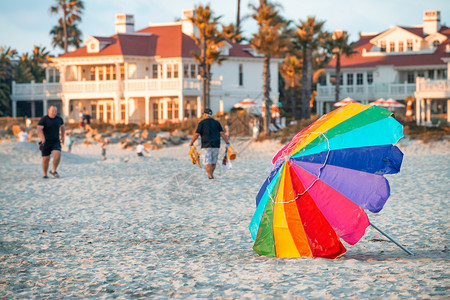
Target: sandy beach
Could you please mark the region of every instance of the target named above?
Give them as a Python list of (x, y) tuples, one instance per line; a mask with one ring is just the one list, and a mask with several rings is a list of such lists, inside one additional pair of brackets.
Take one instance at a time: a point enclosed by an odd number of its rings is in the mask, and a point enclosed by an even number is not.
[(107, 161), (102, 161), (100, 145), (75, 145), (72, 153), (63, 152), (59, 171), (61, 178), (42, 179), (41, 158), (36, 143), (5, 142), (0, 144), (0, 298), (137, 298), (297, 298), (302, 299), (321, 298), (332, 299), (429, 298), (448, 299), (450, 294), (449, 245), (450, 142), (443, 141), (425, 144), (403, 138), (398, 145), (405, 155), (401, 173), (387, 177), (391, 186), (391, 196), (383, 210), (377, 214), (368, 213), (370, 220), (406, 246), (415, 256), (410, 256), (369, 226), (361, 241), (354, 246), (346, 245), (347, 253), (335, 260), (316, 258), (286, 259), (261, 257), (254, 252), (248, 226), (255, 209), (255, 196), (271, 168), (271, 158), (282, 145), (274, 141), (258, 143), (243, 139), (231, 141), (239, 155), (231, 170), (225, 172), (219, 167), (213, 180), (208, 180), (205, 171), (188, 161), (188, 144), (151, 151), (151, 157), (137, 157), (134, 151), (121, 149), (119, 144), (107, 146)]

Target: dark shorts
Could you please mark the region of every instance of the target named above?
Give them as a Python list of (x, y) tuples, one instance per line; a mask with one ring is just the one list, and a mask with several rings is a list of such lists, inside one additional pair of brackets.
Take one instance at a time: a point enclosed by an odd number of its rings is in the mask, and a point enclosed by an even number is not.
[(61, 145), (59, 141), (57, 142), (45, 142), (42, 147), (41, 152), (42, 152), (42, 156), (51, 156), (49, 155), (53, 152), (51, 151), (60, 151), (61, 153)]
[(143, 153), (141, 152), (139, 152), (138, 151), (137, 156), (143, 156)]

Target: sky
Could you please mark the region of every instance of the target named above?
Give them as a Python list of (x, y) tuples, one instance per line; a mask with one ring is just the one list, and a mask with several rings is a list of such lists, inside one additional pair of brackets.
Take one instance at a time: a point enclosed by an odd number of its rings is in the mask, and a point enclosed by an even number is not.
[[(423, 24), (423, 12), (427, 10), (439, 10), (441, 14), (441, 24), (445, 24), (450, 27), (450, 1), (446, 0), (320, 0), (276, 0), (282, 6), (281, 13), (285, 18), (292, 20), (297, 24), (309, 16), (314, 16), (319, 20), (325, 21), (325, 29), (329, 31), (338, 30), (345, 30), (349, 32), (351, 41), (358, 40), (359, 32), (381, 32), (393, 25), (409, 26)], [(135, 30), (147, 27), (150, 22), (155, 23), (171, 22), (180, 18), (183, 9), (193, 9), (196, 4), (209, 4), (216, 15), (222, 17), (222, 21), (227, 24), (236, 21), (237, 0), (84, 0), (85, 10), (79, 27), (83, 34), (82, 41), (91, 36), (112, 36), (115, 32), (115, 14), (125, 13), (134, 15), (135, 23)], [(49, 33), (52, 27), (56, 25), (59, 16), (49, 14), (49, 9), (57, 0), (0, 0), (0, 46), (9, 46), (15, 49), (20, 53), (31, 52), (34, 45), (46, 47), (54, 55), (62, 54), (61, 50), (52, 47)], [(256, 24), (250, 17), (242, 21), (244, 36), (249, 37), (257, 30)], [(250, 14), (249, 3), (258, 4), (260, 0), (241, 0), (241, 18)]]

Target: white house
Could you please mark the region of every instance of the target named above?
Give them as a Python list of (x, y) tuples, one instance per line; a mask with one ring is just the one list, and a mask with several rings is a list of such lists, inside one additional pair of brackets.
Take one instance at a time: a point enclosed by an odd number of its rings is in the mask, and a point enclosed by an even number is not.
[[(356, 54), (349, 57), (341, 57), (341, 70), (339, 99), (350, 97), (364, 103), (368, 103), (382, 97), (404, 101), (408, 96), (415, 97), (418, 101), (416, 119), (419, 124), (429, 122), (434, 116), (438, 117), (447, 114), (446, 118), (450, 121), (447, 101), (450, 97), (450, 85), (448, 80), (450, 75), (450, 28), (441, 25), (440, 11), (425, 11), (422, 25), (410, 27), (400, 26), (393, 26), (389, 29), (380, 33), (362, 33), (355, 47)], [(326, 81), (317, 86), (317, 111), (320, 116), (332, 110), (335, 99), (335, 72), (336, 60), (332, 59), (326, 69)]]
[[(116, 34), (108, 37), (90, 36), (84, 42), (85, 46), (76, 50), (52, 59), (52, 63), (46, 68), (46, 81), (42, 83), (13, 83), (12, 93), (13, 107), (13, 116), (17, 116), (17, 103), (24, 101), (31, 104), (32, 114), (39, 116), (47, 110), (48, 105), (59, 105), (67, 122), (77, 122), (80, 111), (86, 111), (97, 121), (120, 123), (150, 123), (180, 120), (194, 116), (201, 116), (201, 82), (198, 77), (199, 68), (190, 52), (198, 48), (191, 37), (197, 30), (189, 20), (193, 10), (183, 10), (182, 21), (160, 24), (151, 24), (146, 28), (134, 31), (134, 16), (122, 14), (116, 15)], [(246, 98), (258, 100), (262, 98), (263, 74), (263, 58), (248, 45), (226, 43), (222, 48), (222, 56), (227, 59), (220, 65), (212, 65), (211, 102), (212, 110), (216, 112), (229, 110), (236, 103)], [(278, 100), (278, 85), (277, 76), (279, 59), (271, 59), (271, 97), (275, 104)]]

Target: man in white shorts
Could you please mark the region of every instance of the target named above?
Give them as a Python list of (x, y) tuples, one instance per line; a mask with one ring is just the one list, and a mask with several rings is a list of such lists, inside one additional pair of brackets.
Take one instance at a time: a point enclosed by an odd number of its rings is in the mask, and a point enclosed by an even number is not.
[(212, 110), (208, 108), (204, 110), (203, 117), (204, 118), (198, 125), (196, 132), (191, 140), (190, 144), (191, 148), (197, 139), (201, 135), (201, 148), (203, 149), (204, 161), (205, 166), (209, 179), (214, 179), (213, 175), (217, 162), (219, 153), (220, 143), (220, 137), (222, 137), (229, 146), (229, 141), (220, 123), (216, 120), (212, 118)]

